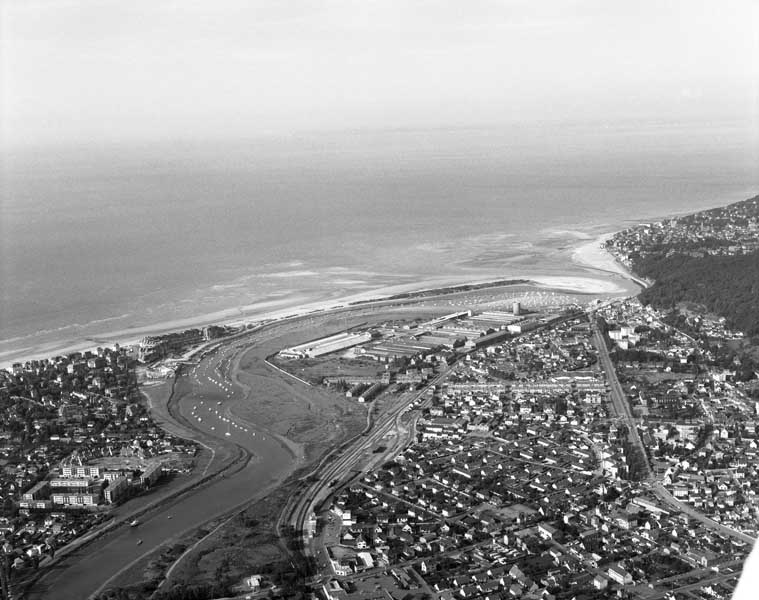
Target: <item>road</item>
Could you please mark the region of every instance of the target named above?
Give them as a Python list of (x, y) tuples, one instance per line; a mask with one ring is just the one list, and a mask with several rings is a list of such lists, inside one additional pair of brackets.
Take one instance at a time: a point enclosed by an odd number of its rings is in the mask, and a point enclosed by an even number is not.
[(657, 481), (652, 484), (651, 489), (660, 500), (665, 504), (675, 508), (701, 523), (707, 528), (724, 536), (740, 540), (752, 545), (755, 541), (754, 537), (721, 524), (717, 522), (695, 509), (687, 503), (681, 501), (674, 497), (665, 487), (662, 482)]
[(702, 588), (720, 583), (726, 583), (738, 579), (740, 575), (738, 573), (718, 574), (716, 573), (712, 576), (693, 584), (688, 584), (646, 596), (646, 600), (662, 600), (668, 597), (672, 594), (698, 590)]
[[(636, 422), (632, 414), (625, 394), (620, 384), (603, 337), (593, 319), (591, 318), (595, 345), (598, 349), (599, 361), (606, 374), (610, 389), (610, 396), (613, 408), (617, 416), (627, 424), (629, 431), (629, 440), (638, 447), (645, 459), (646, 455), (644, 447), (637, 430)], [(651, 482), (651, 491), (665, 504), (675, 508), (701, 523), (707, 528), (720, 534), (752, 544), (756, 538), (721, 524), (701, 513), (688, 504), (676, 499), (664, 486), (660, 481), (655, 481), (646, 457), (645, 468), (647, 473), (645, 478)]]
[(613, 409), (615, 413), (628, 427), (628, 438), (632, 444), (636, 446), (640, 452), (643, 459), (645, 479), (651, 478), (652, 474), (643, 443), (638, 433), (636, 421), (632, 414), (625, 394), (619, 381), (608, 351), (603, 335), (598, 328), (592, 316), (590, 320), (594, 338), (594, 343), (598, 351), (600, 364), (606, 374)]
[[(389, 460), (391, 453), (399, 453), (411, 439), (410, 433), (416, 423), (412, 420), (407, 429), (401, 423), (402, 416), (414, 402), (421, 401), (427, 390), (442, 382), (451, 370), (450, 365), (439, 374), (422, 390), (415, 395), (398, 403), (377, 419), (375, 425), (369, 433), (359, 437), (341, 451), (334, 454), (323, 462), (303, 480), (310, 482), (300, 495), (292, 499), (283, 512), (278, 525), (279, 530), (286, 524), (299, 536), (303, 536), (303, 549), (306, 556), (315, 556), (305, 529), (306, 520), (325, 499), (334, 492), (333, 482), (342, 480), (357, 466), (363, 455), (373, 447), (394, 429), (398, 440), (389, 451), (382, 454), (381, 460)], [(371, 465), (364, 465), (362, 471), (368, 470)]]

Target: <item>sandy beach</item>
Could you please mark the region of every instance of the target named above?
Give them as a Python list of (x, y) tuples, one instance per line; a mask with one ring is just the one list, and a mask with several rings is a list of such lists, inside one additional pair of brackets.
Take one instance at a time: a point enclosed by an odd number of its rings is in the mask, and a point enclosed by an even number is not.
[(602, 234), (602, 235), (577, 247), (572, 253), (572, 261), (580, 265), (592, 268), (593, 269), (621, 275), (627, 278), (631, 278), (631, 273), (622, 265), (618, 262), (614, 256), (605, 250), (604, 246), (605, 242), (613, 236), (614, 232)]
[(437, 277), (410, 283), (388, 286), (345, 296), (328, 298), (309, 302), (306, 297), (298, 295), (234, 308), (222, 311), (125, 330), (114, 331), (91, 338), (58, 342), (0, 352), (0, 368), (9, 369), (13, 363), (94, 349), (100, 346), (112, 346), (117, 343), (122, 346), (134, 346), (146, 335), (159, 335), (185, 329), (215, 324), (242, 326), (329, 310), (358, 302), (378, 301), (399, 294), (435, 290), (454, 286), (484, 284), (511, 279), (527, 279), (541, 289), (586, 294), (613, 295), (626, 295), (631, 290), (623, 284), (632, 276), (603, 247), (603, 243), (614, 233), (606, 233), (590, 241), (584, 241), (571, 252), (571, 259), (573, 263), (599, 273), (585, 276), (529, 275), (510, 276), (500, 272), (492, 271), (485, 277), (465, 279), (461, 276)]

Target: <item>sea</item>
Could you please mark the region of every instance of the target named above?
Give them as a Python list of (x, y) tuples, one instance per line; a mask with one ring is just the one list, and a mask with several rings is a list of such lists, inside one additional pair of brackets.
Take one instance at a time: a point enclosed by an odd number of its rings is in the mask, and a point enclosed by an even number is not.
[(631, 225), (748, 198), (759, 193), (759, 145), (756, 125), (728, 122), (703, 123), (641, 122), (484, 127), (423, 130), (411, 129), (299, 133), (232, 140), (182, 140), (14, 149), (4, 151), (0, 187), (0, 361), (55, 352), (79, 343), (99, 344), (192, 325), (248, 319), (273, 310), (286, 310), (314, 303), (445, 283), (550, 275), (587, 275), (588, 269), (571, 261), (571, 251), (578, 243)]

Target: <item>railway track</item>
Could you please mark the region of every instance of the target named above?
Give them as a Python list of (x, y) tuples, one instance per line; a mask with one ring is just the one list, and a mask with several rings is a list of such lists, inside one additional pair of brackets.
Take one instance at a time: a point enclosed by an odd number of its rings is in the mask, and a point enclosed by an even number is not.
[[(362, 456), (394, 429), (401, 435), (401, 417), (410, 407), (447, 376), (451, 368), (449, 366), (411, 399), (394, 407), (387, 413), (376, 419), (373, 428), (354, 439), (351, 443), (323, 459), (313, 472), (301, 478), (309, 483), (301, 493), (291, 497), (281, 514), (276, 528), (281, 536), (283, 526), (289, 527), (297, 542), (296, 546), (301, 552), (304, 559), (309, 560), (311, 554), (308, 545), (308, 534), (306, 530), (306, 522), (310, 514), (318, 509), (319, 505), (327, 499), (347, 476), (363, 472), (357, 466)], [(391, 451), (397, 454), (406, 444), (396, 444)]]

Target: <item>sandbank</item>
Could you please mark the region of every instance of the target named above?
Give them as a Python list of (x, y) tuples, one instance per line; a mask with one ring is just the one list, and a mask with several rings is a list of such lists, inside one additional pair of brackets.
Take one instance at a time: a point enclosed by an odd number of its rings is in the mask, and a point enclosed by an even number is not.
[(464, 274), (431, 278), (410, 283), (387, 286), (339, 297), (329, 296), (314, 300), (302, 295), (265, 301), (202, 315), (106, 333), (77, 340), (54, 342), (0, 352), (0, 368), (10, 368), (13, 363), (95, 349), (99, 346), (112, 346), (117, 343), (122, 346), (135, 346), (145, 335), (159, 335), (190, 328), (216, 324), (243, 326), (345, 307), (352, 304), (381, 301), (397, 294), (415, 293), (465, 285), (491, 284), (499, 281), (520, 279), (529, 281), (538, 288), (572, 293), (606, 295), (627, 295), (631, 291), (624, 284), (633, 277), (616, 259), (603, 248), (603, 243), (614, 233), (605, 233), (597, 238), (583, 243), (572, 251), (571, 259), (575, 264), (599, 272), (598, 276), (550, 275), (512, 275), (494, 270), (477, 273), (477, 277), (468, 277)]
[(617, 274), (627, 278), (633, 277), (631, 273), (610, 253), (605, 248), (606, 241), (613, 237), (614, 232), (609, 233), (605, 233), (594, 239), (582, 244), (573, 250), (571, 258), (574, 263), (597, 270)]

